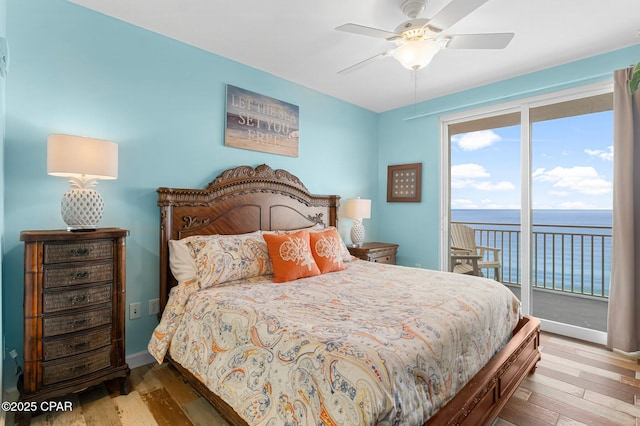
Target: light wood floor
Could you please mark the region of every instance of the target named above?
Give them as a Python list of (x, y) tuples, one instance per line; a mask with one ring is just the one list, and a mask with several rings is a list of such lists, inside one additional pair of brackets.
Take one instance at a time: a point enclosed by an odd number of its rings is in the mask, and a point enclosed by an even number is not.
[[(543, 333), (542, 340), (542, 358), (535, 373), (525, 380), (495, 422), (493, 426), (565, 425), (640, 425), (640, 367), (637, 360), (628, 358), (595, 345)], [(126, 396), (120, 396), (116, 387), (100, 386), (78, 394), (61, 398), (73, 401), (74, 409), (70, 412), (54, 414), (44, 414), (34, 418), (31, 425), (136, 425), (166, 425), (170, 426), (189, 425), (228, 426), (209, 404), (180, 379), (176, 371), (166, 365), (148, 365), (134, 369), (131, 374), (132, 392)]]

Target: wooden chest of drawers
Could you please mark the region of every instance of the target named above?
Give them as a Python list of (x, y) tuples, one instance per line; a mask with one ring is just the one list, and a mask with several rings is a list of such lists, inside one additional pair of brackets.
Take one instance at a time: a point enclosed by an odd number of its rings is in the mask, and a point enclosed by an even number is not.
[(395, 244), (376, 242), (369, 242), (357, 247), (349, 246), (348, 247), (350, 254), (361, 259), (373, 262), (391, 264), (396, 264), (396, 258), (397, 250), (399, 246)]
[(127, 394), (129, 369), (125, 361), (125, 271), (126, 267), (125, 242), (128, 231), (117, 228), (106, 228), (88, 232), (48, 231), (23, 231), (20, 238), (25, 244), (24, 307), (24, 373), (18, 383), (21, 401), (40, 401), (74, 392), (110, 379), (119, 378), (121, 393)]

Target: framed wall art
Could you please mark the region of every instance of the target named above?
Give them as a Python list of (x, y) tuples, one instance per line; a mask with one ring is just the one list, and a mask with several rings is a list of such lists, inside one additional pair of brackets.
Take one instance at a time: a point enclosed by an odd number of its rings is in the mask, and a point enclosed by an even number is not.
[(422, 163), (411, 163), (413, 164), (393, 165), (388, 166), (387, 189), (387, 202), (421, 202), (421, 185)]
[(294, 157), (298, 157), (299, 131), (299, 107), (295, 105), (227, 84), (226, 91), (226, 112), (225, 145), (233, 147)]

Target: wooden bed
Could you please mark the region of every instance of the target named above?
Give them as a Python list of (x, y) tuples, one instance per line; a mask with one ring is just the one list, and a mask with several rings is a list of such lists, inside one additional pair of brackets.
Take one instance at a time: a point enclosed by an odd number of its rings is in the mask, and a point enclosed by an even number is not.
[[(242, 166), (226, 170), (204, 189), (158, 188), (158, 204), (161, 209), (160, 231), (160, 302), (162, 311), (167, 303), (169, 292), (177, 283), (170, 270), (168, 241), (195, 235), (224, 234), (238, 234), (261, 230), (283, 230), (303, 228), (318, 224), (336, 227), (339, 196), (312, 195), (297, 177), (283, 170), (274, 170), (265, 164), (257, 167)], [(513, 332), (513, 337), (467, 384), (463, 389), (428, 421), (428, 425), (475, 425), (490, 424), (527, 374), (533, 372), (539, 359), (539, 320), (532, 317), (523, 317)], [(233, 425), (247, 425), (234, 410), (179, 364), (167, 355), (167, 359), (180, 371), (193, 387), (198, 391)]]

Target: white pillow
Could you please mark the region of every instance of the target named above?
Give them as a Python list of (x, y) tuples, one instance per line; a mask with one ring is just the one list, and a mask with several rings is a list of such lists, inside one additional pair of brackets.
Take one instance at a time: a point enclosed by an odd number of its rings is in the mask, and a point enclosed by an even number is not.
[(197, 278), (197, 273), (196, 262), (189, 246), (182, 240), (169, 240), (169, 261), (172, 274), (178, 282), (188, 281)]

